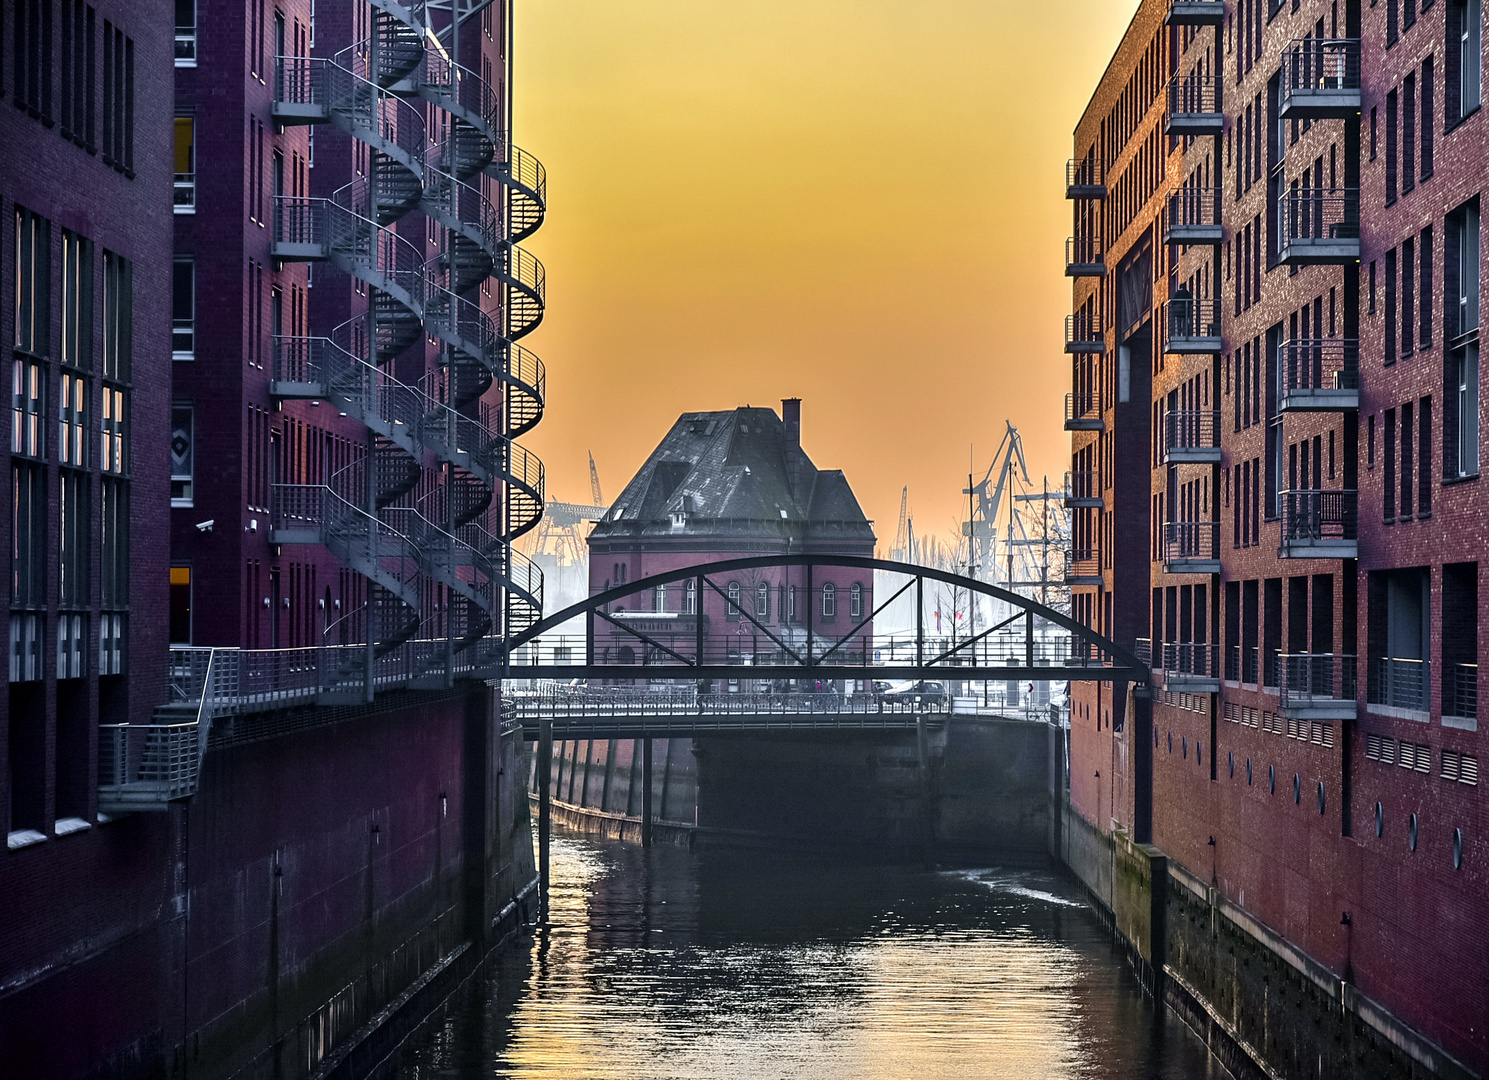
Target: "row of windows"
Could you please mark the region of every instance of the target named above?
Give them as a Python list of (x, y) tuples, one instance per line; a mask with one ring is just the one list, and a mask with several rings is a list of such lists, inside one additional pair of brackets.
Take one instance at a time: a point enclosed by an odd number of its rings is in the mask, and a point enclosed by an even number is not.
[[(776, 609), (783, 623), (796, 620), (798, 596), (806, 591), (793, 585), (774, 586), (764, 581), (756, 583), (749, 592), (753, 593), (753, 603), (747, 597), (746, 586), (735, 580), (729, 582), (724, 590), (728, 602), (726, 617), (729, 621), (739, 621), (747, 612), (759, 620), (769, 620), (771, 613), (773, 592), (777, 595)], [(821, 619), (834, 619), (838, 613), (839, 589), (834, 582), (826, 582), (818, 589)], [(862, 618), (865, 589), (862, 584), (855, 582), (848, 587), (848, 613), (850, 618)], [(682, 614), (697, 614), (697, 579), (680, 584)], [(669, 584), (660, 584), (652, 588), (652, 610), (659, 613), (669, 611)], [(616, 563), (613, 580), (622, 585), (626, 579), (625, 563)]]

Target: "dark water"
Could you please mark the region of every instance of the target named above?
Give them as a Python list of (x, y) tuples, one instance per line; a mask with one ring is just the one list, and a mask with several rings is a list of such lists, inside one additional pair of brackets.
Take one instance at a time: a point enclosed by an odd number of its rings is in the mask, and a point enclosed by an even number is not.
[(403, 1080), (430, 1077), (588, 1078), (599, 1080), (794, 1078), (970, 1080), (974, 1078), (1188, 1078), (1226, 1075), (1188, 1031), (1172, 1019), (1157, 1020), (1101, 927), (1066, 880), (1044, 871), (1004, 869), (936, 873), (750, 854), (704, 855), (573, 838), (554, 839), (550, 917), (530, 945), (513, 951), (472, 982), (401, 1049), (396, 1075)]

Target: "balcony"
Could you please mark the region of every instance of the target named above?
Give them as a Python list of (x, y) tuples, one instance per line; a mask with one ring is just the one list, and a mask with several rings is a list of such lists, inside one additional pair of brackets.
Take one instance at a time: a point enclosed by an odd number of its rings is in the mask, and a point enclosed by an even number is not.
[(1349, 490), (1290, 490), (1279, 493), (1281, 513), (1281, 536), (1278, 554), (1280, 558), (1299, 559), (1313, 558), (1332, 559), (1353, 559), (1358, 557), (1358, 491)]
[(1091, 391), (1069, 393), (1065, 397), (1065, 412), (1064, 429), (1068, 431), (1105, 431), (1105, 426), (1099, 393)]
[(1444, 671), (1442, 693), (1442, 713), (1444, 726), (1476, 729), (1477, 705), (1478, 664), (1446, 664)]
[(1219, 523), (1212, 521), (1168, 522), (1163, 525), (1163, 560), (1165, 573), (1173, 574), (1214, 574), (1220, 572), (1219, 549)]
[(1101, 477), (1099, 471), (1071, 471), (1066, 474), (1065, 482), (1064, 505), (1068, 508), (1101, 508), (1104, 504)]
[(1066, 276), (1077, 278), (1100, 278), (1105, 276), (1106, 271), (1102, 246), (1099, 240), (1091, 237), (1073, 237), (1067, 239), (1065, 244), (1066, 266)]
[(1217, 299), (1196, 299), (1181, 294), (1164, 302), (1161, 323), (1164, 337), (1163, 352), (1168, 355), (1219, 355), (1222, 347), (1221, 328), (1221, 301)]
[(1092, 160), (1077, 161), (1073, 159), (1066, 164), (1066, 198), (1072, 200), (1103, 200), (1107, 194), (1099, 163)]
[(1222, 460), (1217, 436), (1220, 424), (1219, 410), (1172, 410), (1165, 415), (1163, 454), (1165, 464), (1217, 464)]
[(1351, 188), (1311, 188), (1295, 187), (1278, 196), (1279, 261), (1288, 265), (1341, 265), (1359, 262), (1360, 256), (1359, 203), (1358, 190)]
[(1225, 15), (1225, 6), (1222, 0), (1173, 0), (1165, 19), (1166, 26), (1223, 26)]
[(1357, 715), (1356, 660), (1355, 655), (1315, 654), (1278, 654), (1280, 678), (1279, 697), (1282, 711), (1287, 718), (1302, 720), (1353, 720)]
[(1276, 359), (1280, 390), (1279, 409), (1285, 412), (1333, 412), (1358, 411), (1359, 404), (1358, 342), (1354, 339), (1331, 338), (1327, 339), (1289, 339), (1280, 345)]
[(1428, 661), (1416, 658), (1373, 658), (1370, 663), (1367, 693), (1368, 704), (1408, 713), (1423, 714), (1417, 718), (1425, 720), (1430, 710), (1430, 665)]
[(1162, 643), (1157, 669), (1166, 690), (1179, 692), (1200, 693), (1218, 692), (1220, 688), (1220, 652), (1218, 644), (1192, 643)]
[(1065, 323), (1065, 352), (1069, 354), (1103, 354), (1105, 350), (1105, 334), (1099, 318), (1092, 314), (1083, 312), (1066, 316)]
[(1098, 550), (1093, 548), (1073, 548), (1066, 551), (1064, 579), (1068, 586), (1099, 586), (1103, 584), (1103, 580)]
[(1164, 236), (1165, 243), (1174, 246), (1219, 246), (1223, 241), (1223, 229), (1221, 224), (1219, 206), (1220, 188), (1186, 187), (1171, 195), (1168, 202), (1168, 213)]
[(1215, 76), (1175, 76), (1169, 83), (1164, 131), (1170, 135), (1218, 135), (1224, 130), (1225, 117), (1221, 111), (1220, 82)]
[(1318, 39), (1295, 40), (1282, 56), (1279, 113), (1280, 119), (1301, 120), (1352, 117), (1361, 111), (1360, 44), (1358, 39)]

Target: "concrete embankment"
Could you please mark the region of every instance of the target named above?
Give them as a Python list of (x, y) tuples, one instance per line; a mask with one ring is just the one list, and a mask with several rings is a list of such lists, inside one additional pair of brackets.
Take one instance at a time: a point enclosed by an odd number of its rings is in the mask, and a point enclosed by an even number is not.
[(1091, 903), (1112, 928), (1147, 990), (1182, 1017), (1233, 1075), (1242, 1080), (1291, 1078), (1401, 1080), (1440, 1077), (1467, 1080), (1474, 1075), (1335, 974), (1299, 950), (1151, 845), (1133, 844), (1124, 833), (1103, 834), (1067, 805), (1060, 807), (1056, 856), (1084, 885)]

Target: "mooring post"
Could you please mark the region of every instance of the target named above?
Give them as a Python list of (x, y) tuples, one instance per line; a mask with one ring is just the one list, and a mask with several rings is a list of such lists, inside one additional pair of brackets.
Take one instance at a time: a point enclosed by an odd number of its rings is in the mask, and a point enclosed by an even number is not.
[(643, 741), (642, 839), (642, 847), (650, 847), (652, 843), (653, 812), (652, 773), (652, 739), (648, 736)]
[(927, 719), (924, 711), (916, 711), (916, 726), (917, 752), (922, 812), (922, 833), (923, 859), (927, 867), (933, 867), (935, 863), (934, 842), (934, 823), (932, 814), (931, 795), (932, 789), (930, 771)]
[(550, 876), (551, 791), (552, 783), (552, 720), (545, 718), (540, 721), (538, 773), (539, 789), (539, 864), (540, 888), (545, 908)]

